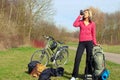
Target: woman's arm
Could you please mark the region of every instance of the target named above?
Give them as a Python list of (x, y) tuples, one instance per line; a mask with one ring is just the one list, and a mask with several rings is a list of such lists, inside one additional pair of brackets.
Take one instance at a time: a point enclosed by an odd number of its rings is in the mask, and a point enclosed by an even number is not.
[(81, 16), (78, 16), (76, 20), (74, 21), (73, 26), (75, 27), (79, 27), (80, 25), (80, 20)]
[(97, 45), (96, 38), (96, 26), (94, 22), (93, 21), (92, 30), (92, 36), (94, 45)]

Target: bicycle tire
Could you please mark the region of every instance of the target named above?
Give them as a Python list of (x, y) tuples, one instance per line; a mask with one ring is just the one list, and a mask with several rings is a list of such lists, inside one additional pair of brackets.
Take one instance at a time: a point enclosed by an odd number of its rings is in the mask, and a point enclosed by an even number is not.
[(45, 50), (37, 50), (32, 54), (31, 59), (31, 61), (38, 61), (42, 64), (46, 66), (47, 64), (48, 66), (49, 61), (49, 57), (47, 53), (46, 54)]
[(55, 60), (55, 65), (58, 66), (62, 66), (66, 64), (68, 60), (69, 54), (68, 50), (67, 49), (63, 49), (61, 50), (56, 53)]

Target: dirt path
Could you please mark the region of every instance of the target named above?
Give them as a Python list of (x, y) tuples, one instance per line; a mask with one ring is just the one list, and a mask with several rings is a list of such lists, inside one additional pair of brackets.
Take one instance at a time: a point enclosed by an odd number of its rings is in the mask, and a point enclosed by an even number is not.
[[(120, 64), (120, 54), (111, 53), (105, 52), (104, 52), (106, 59), (107, 60), (115, 63)], [(69, 49), (76, 50), (78, 50), (74, 47), (69, 47)]]
[(105, 53), (106, 60), (108, 60), (115, 63), (120, 64), (120, 54), (111, 53), (105, 52), (104, 55)]

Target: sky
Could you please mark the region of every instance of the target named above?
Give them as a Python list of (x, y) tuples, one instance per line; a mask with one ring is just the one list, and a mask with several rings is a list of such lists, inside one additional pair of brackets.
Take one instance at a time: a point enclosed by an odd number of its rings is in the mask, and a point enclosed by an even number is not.
[(64, 27), (66, 30), (71, 32), (74, 31), (78, 30), (78, 28), (73, 27), (73, 23), (79, 14), (80, 10), (83, 10), (91, 6), (99, 9), (103, 12), (108, 13), (112, 13), (116, 11), (120, 10), (120, 0), (53, 0), (53, 7), (55, 10), (54, 20), (56, 24), (56, 25), (60, 26), (59, 25), (65, 26)]

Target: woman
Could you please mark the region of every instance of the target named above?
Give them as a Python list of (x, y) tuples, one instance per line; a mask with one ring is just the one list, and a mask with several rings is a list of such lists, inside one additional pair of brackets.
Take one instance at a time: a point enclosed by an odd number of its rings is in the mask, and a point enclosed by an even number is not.
[(91, 20), (92, 16), (92, 14), (90, 10), (89, 9), (85, 9), (87, 10), (84, 10), (83, 14), (84, 12), (84, 14), (78, 16), (73, 25), (75, 27), (79, 27), (80, 29), (79, 39), (79, 43), (76, 54), (74, 65), (74, 67), (71, 80), (75, 80), (78, 76), (79, 68), (79, 66), (83, 52), (84, 52), (84, 49), (86, 49), (86, 61), (85, 74), (92, 74), (92, 70), (90, 60), (91, 58), (93, 45), (97, 45), (96, 40), (96, 33), (95, 29), (96, 29), (95, 23)]

